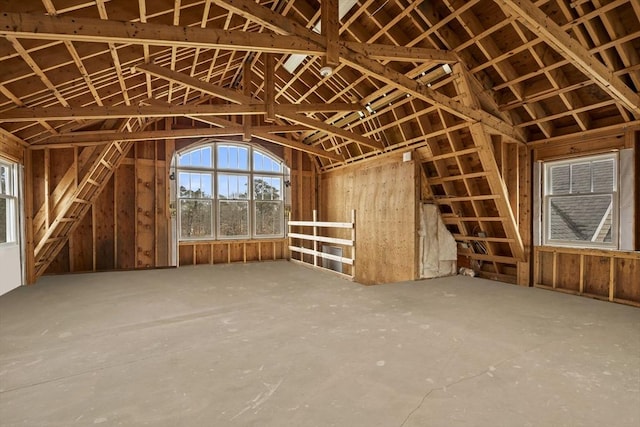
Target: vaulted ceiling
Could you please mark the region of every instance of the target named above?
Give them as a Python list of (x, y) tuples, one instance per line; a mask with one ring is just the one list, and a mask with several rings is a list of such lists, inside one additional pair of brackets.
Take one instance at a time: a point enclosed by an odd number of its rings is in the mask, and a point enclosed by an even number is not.
[[(161, 117), (188, 117), (212, 129), (208, 132), (185, 129), (174, 131), (173, 137), (237, 135), (257, 137), (312, 152), (323, 170), (390, 151), (420, 146), (478, 122), (489, 132), (510, 142), (528, 143), (640, 124), (640, 3), (636, 0), (470, 0), (357, 0), (325, 3), (326, 34), (318, 34), (322, 5), (314, 0), (138, 0), (0, 0), (0, 133), (31, 148), (65, 144), (93, 144), (126, 139), (124, 123), (137, 122), (129, 140), (170, 136), (143, 132), (147, 124)], [(332, 66), (330, 75), (320, 73), (324, 65)]]

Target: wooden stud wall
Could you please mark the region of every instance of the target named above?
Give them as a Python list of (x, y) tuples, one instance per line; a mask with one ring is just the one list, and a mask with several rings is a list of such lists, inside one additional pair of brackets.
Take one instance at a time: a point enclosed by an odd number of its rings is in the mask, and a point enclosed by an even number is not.
[(19, 163), (24, 165), (25, 149), (26, 145), (21, 144), (17, 141), (2, 133), (0, 133), (0, 154), (8, 159)]
[(548, 289), (626, 304), (640, 306), (640, 253), (634, 252), (568, 248), (552, 247), (535, 247), (534, 252), (534, 282), (536, 287)]
[[(172, 141), (143, 141), (135, 144), (124, 161), (107, 182), (98, 198), (91, 205), (89, 210), (69, 238), (68, 242), (47, 270), (46, 274), (159, 267), (170, 265), (168, 240), (170, 220), (168, 215), (166, 147)], [(98, 150), (93, 146), (82, 147), (36, 150), (29, 151), (32, 174), (33, 232), (37, 239), (43, 233), (51, 218), (55, 216), (58, 207), (56, 203), (62, 195), (73, 191), (82, 178), (87, 165), (91, 164)], [(162, 127), (162, 121), (153, 126)]]
[[(138, 141), (106, 184), (102, 192), (69, 238), (68, 242), (48, 268), (46, 274), (162, 267), (170, 266), (171, 243), (168, 178), (171, 160), (176, 148), (175, 140)], [(38, 241), (57, 212), (57, 202), (64, 195), (74, 191), (99, 151), (96, 145), (83, 147), (49, 148), (29, 151), (29, 157), (33, 208), (29, 211), (33, 219), (33, 233)], [(181, 242), (178, 251), (179, 265), (206, 264), (283, 259), (289, 257), (286, 239)], [(291, 200), (287, 201), (293, 215), (302, 217), (311, 213), (316, 206), (316, 168), (308, 154), (267, 144), (267, 149), (284, 158), (286, 164), (291, 166)], [(198, 126), (193, 122), (176, 124), (170, 119), (153, 123), (152, 130), (170, 129), (175, 126)], [(181, 140), (178, 148), (183, 148), (193, 141)]]
[[(352, 208), (356, 210), (356, 241), (357, 265), (355, 279), (358, 283), (369, 284), (389, 283), (417, 279), (417, 221), (416, 211), (418, 199), (417, 194), (417, 176), (415, 161), (403, 162), (401, 154), (396, 154), (377, 160), (321, 174), (320, 221), (344, 221), (350, 217)], [(330, 236), (341, 238), (351, 238), (347, 234)]]
[[(291, 201), (290, 211), (292, 220), (311, 220), (313, 213), (317, 208), (318, 191), (317, 184), (318, 177), (315, 164), (310, 156), (305, 153), (287, 148), (285, 150), (285, 161), (290, 167), (291, 176), (290, 177)], [(313, 262), (310, 255), (295, 253), (288, 253), (289, 257), (307, 262)], [(304, 242), (294, 238), (294, 245), (300, 245), (311, 248), (308, 242)]]
[[(640, 252), (541, 246), (535, 246), (532, 251), (533, 273), (533, 285), (537, 287), (627, 304), (640, 306)], [(531, 149), (534, 161), (543, 161), (602, 153), (624, 148), (635, 148), (636, 170), (636, 183), (640, 160), (640, 150), (638, 144), (637, 129), (622, 130), (591, 140), (570, 139), (553, 145), (540, 144)], [(640, 243), (638, 236), (638, 225), (640, 221), (640, 190), (636, 184), (636, 210), (634, 224), (628, 224), (624, 226), (626, 230), (635, 229), (636, 238), (635, 243), (637, 250)]]
[(287, 248), (288, 240), (283, 238), (276, 239), (213, 241), (190, 241), (180, 242), (178, 258), (180, 266), (190, 265), (213, 264), (221, 264), (241, 262), (267, 261), (271, 260), (286, 259), (287, 255)]

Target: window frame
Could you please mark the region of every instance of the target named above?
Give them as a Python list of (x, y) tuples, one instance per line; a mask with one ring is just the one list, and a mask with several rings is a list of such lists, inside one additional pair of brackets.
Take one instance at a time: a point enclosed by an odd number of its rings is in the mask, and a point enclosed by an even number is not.
[[(619, 226), (619, 213), (620, 169), (618, 152), (589, 155), (567, 159), (543, 161), (541, 175), (541, 213), (542, 219), (541, 242), (543, 246), (550, 246), (615, 250), (619, 248), (620, 243)], [(594, 197), (611, 196), (611, 242), (599, 242), (580, 240), (551, 239), (551, 202), (555, 199)], [(611, 192), (594, 191), (593, 162), (612, 160), (613, 168), (613, 180)], [(572, 187), (571, 166), (586, 163), (590, 165), (590, 191), (572, 193)], [(553, 184), (551, 174), (552, 168), (569, 164), (570, 169), (569, 182), (569, 189), (567, 194), (553, 194)], [(605, 218), (604, 215), (596, 232), (600, 227)]]
[[(175, 170), (177, 179), (176, 196), (178, 211), (177, 219), (178, 237), (179, 241), (215, 241), (286, 238), (285, 221), (285, 208), (286, 204), (285, 178), (288, 174), (288, 168), (282, 159), (264, 149), (257, 148), (248, 144), (243, 144), (233, 141), (212, 141), (205, 144), (190, 147), (176, 154)], [(182, 222), (181, 201), (192, 199), (180, 196), (180, 176), (181, 172), (196, 173), (210, 173), (212, 177), (212, 198), (202, 200), (212, 200), (212, 219), (213, 223), (212, 236), (192, 237), (182, 235)], [(223, 236), (221, 232), (221, 202), (226, 201), (245, 202), (247, 206), (247, 235)], [(257, 203), (266, 202), (279, 203), (281, 215), (279, 219), (281, 234), (257, 234)], [(246, 176), (248, 180), (247, 187), (247, 197), (243, 199), (220, 199), (219, 175), (227, 175)], [(247, 169), (233, 168), (220, 168), (218, 150), (221, 146), (235, 147), (247, 150)], [(280, 186), (277, 200), (264, 200), (256, 198), (254, 192), (254, 177), (261, 177), (278, 178)], [(180, 166), (180, 157), (211, 146), (212, 157), (211, 162), (212, 168), (197, 166)], [(278, 171), (254, 170), (254, 153), (260, 154), (280, 166)]]
[(18, 209), (19, 205), (18, 200), (18, 181), (17, 164), (5, 160), (0, 158), (0, 166), (5, 167), (8, 172), (8, 181), (5, 186), (5, 191), (2, 190), (2, 186), (0, 184), (0, 198), (5, 203), (6, 209), (5, 229), (6, 241), (0, 242), (0, 246), (14, 246), (19, 244), (19, 220)]

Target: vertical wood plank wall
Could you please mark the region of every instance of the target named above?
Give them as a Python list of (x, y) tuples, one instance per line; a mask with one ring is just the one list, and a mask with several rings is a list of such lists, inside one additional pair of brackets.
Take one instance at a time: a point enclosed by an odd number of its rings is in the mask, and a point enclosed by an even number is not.
[[(165, 172), (166, 164), (165, 141), (142, 141), (135, 144), (122, 164), (106, 184), (98, 199), (91, 206), (88, 213), (71, 236), (67, 244), (48, 269), (46, 274), (159, 267), (170, 265), (167, 238), (170, 222), (165, 195), (168, 177)], [(86, 167), (92, 163), (95, 147), (50, 148), (29, 151), (32, 167), (33, 217), (43, 216), (46, 225), (56, 208), (56, 202), (59, 193), (72, 190), (82, 178)], [(69, 178), (69, 170), (74, 175)]]
[[(417, 195), (416, 166), (414, 161), (403, 162), (401, 153), (377, 160), (325, 173), (320, 176), (320, 221), (349, 221), (352, 209), (356, 209), (356, 242), (357, 264), (355, 281), (365, 284), (376, 284), (417, 279), (417, 257), (416, 244), (417, 238), (416, 219)], [(337, 235), (331, 237), (349, 237)]]

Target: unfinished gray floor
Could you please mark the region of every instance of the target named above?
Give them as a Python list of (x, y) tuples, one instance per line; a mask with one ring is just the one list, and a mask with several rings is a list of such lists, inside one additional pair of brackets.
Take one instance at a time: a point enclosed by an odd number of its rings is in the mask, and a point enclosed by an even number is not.
[(459, 277), (372, 287), (365, 287), (285, 261), (259, 264), (187, 267), (179, 269), (48, 277), (35, 286), (20, 288), (0, 298), (0, 424), (4, 426), (145, 425), (166, 426), (640, 426), (640, 310), (636, 308), (465, 277)]

